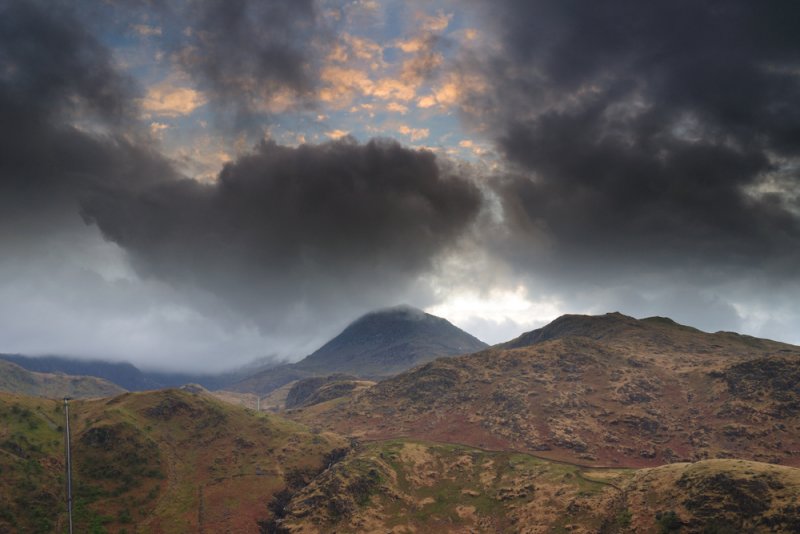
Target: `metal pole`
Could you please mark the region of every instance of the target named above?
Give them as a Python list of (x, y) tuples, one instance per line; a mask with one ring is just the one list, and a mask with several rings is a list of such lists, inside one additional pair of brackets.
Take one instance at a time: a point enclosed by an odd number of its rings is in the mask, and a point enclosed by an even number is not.
[(260, 396), (258, 396), (257, 399), (257, 412), (260, 412)]
[(67, 502), (69, 525), (69, 534), (73, 534), (73, 524), (72, 509), (73, 505), (72, 496), (72, 481), (71, 458), (70, 431), (68, 398), (64, 397), (65, 424), (65, 441), (66, 463)]

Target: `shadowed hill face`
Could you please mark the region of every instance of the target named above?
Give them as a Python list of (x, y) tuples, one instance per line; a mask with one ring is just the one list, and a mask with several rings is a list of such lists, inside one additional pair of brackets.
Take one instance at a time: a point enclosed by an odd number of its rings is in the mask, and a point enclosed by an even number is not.
[(318, 404), (331, 400), (345, 397), (359, 391), (373, 386), (375, 382), (356, 379), (347, 375), (335, 374), (324, 377), (317, 377), (300, 380), (294, 383), (285, 398), (282, 408), (290, 409)]
[(456, 358), (441, 359), (382, 382), (345, 402), (298, 411), (293, 417), (373, 440), (407, 436), (438, 441), (453, 441), (487, 448), (532, 451), (543, 456), (593, 465), (652, 466), (670, 462), (735, 457), (800, 466), (800, 393), (793, 379), (800, 371), (800, 347), (728, 333), (707, 334), (663, 319), (637, 320), (611, 314), (600, 318), (564, 318), (541, 330), (552, 333), (562, 328), (561, 336), (512, 349), (495, 348)]
[(338, 373), (343, 373), (362, 378), (377, 378), (391, 376), (440, 357), (471, 353), (486, 348), (486, 344), (443, 319), (410, 307), (402, 306), (367, 314), (349, 325), (345, 330), (322, 347), (298, 363), (280, 366), (262, 372), (243, 380), (228, 388), (235, 391), (265, 394), (295, 380)]
[(314, 396), (320, 389), (332, 383), (352, 383), (355, 379), (349, 375), (339, 374), (334, 374), (324, 377), (315, 377), (297, 381), (288, 392), (285, 402), (285, 408), (293, 408), (301, 406)]

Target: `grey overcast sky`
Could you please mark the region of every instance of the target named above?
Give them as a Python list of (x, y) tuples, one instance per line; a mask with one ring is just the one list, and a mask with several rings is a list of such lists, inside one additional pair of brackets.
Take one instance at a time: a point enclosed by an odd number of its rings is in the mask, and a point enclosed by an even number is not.
[(794, 1), (610, 0), (264, 0), (107, 0), (0, 0), (0, 351), (126, 360), (147, 368), (217, 372), (258, 358), (299, 359), (366, 311), (406, 303), (443, 316), (490, 343), (506, 340), (564, 314), (618, 311), (638, 317), (661, 315), (707, 330), (731, 330), (800, 344), (800, 4)]

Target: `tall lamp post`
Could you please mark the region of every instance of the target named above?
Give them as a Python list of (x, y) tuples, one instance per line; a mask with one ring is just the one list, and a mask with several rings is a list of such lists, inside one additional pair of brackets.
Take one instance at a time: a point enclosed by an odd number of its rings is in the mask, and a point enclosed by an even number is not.
[(71, 457), (70, 430), (69, 407), (69, 397), (65, 397), (64, 400), (65, 424), (65, 445), (66, 467), (66, 477), (67, 503), (69, 526), (69, 534), (73, 534), (73, 517), (72, 480)]

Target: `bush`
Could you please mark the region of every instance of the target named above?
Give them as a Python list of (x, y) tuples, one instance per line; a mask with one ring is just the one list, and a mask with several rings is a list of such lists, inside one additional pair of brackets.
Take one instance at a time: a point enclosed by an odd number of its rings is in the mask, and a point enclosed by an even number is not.
[(617, 513), (614, 519), (614, 526), (620, 528), (626, 528), (630, 527), (632, 516), (631, 512), (627, 508)]
[(274, 494), (267, 506), (268, 510), (277, 518), (281, 518), (285, 517), (286, 513), (285, 507), (288, 505), (292, 498), (293, 494), (288, 488), (285, 488)]
[(332, 450), (328, 453), (324, 455), (322, 465), (323, 463), (323, 468), (329, 468), (339, 462), (346, 457), (350, 449), (345, 447), (341, 448), (337, 448)]
[(133, 522), (130, 511), (127, 509), (122, 509), (118, 514), (117, 522), (124, 524), (129, 524)]
[(656, 514), (656, 519), (657, 525), (661, 534), (667, 534), (681, 530), (682, 524), (677, 514), (673, 511), (668, 511), (666, 512), (661, 512)]

